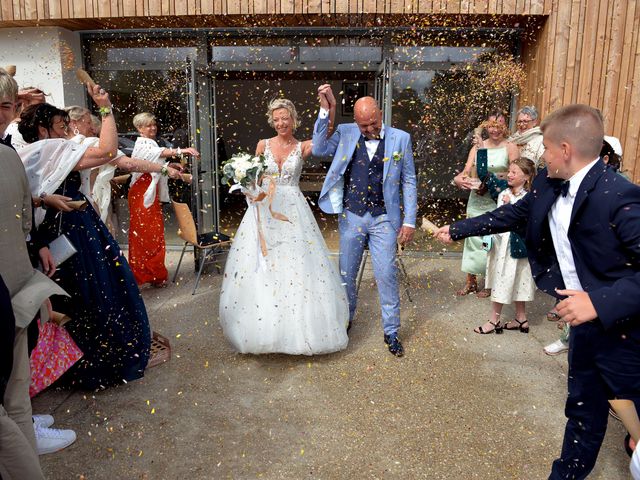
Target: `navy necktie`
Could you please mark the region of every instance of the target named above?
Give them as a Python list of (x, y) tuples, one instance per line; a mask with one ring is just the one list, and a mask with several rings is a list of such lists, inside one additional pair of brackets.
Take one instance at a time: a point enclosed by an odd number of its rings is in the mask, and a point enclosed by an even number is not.
[(560, 187), (560, 191), (563, 197), (566, 197), (568, 193), (569, 189), (570, 183), (569, 181), (565, 181), (561, 183)]

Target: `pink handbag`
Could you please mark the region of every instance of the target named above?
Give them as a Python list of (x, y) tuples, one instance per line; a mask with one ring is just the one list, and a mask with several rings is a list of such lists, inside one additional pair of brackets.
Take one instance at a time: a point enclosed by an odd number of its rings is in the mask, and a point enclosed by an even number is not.
[(29, 392), (31, 398), (51, 385), (81, 358), (83, 354), (64, 327), (52, 321), (42, 323), (38, 319), (39, 335), (38, 342), (30, 357), (31, 379)]

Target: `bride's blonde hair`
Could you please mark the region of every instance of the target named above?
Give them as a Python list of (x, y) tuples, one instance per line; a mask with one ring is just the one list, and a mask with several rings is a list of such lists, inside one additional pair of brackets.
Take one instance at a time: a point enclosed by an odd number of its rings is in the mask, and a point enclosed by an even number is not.
[(280, 109), (286, 109), (289, 113), (293, 121), (292, 128), (294, 132), (299, 126), (297, 113), (296, 109), (294, 105), (290, 100), (282, 98), (277, 98), (268, 103), (268, 109), (266, 115), (268, 120), (268, 124), (273, 128), (274, 127), (273, 116), (273, 111)]

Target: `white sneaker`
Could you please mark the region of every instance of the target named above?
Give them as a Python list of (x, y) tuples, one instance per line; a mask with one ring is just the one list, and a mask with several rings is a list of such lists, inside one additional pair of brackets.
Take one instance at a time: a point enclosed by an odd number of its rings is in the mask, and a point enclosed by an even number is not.
[(554, 342), (544, 347), (544, 353), (552, 356), (560, 354), (568, 351), (570, 347), (559, 339)]
[(32, 417), (34, 425), (40, 426), (43, 427), (50, 427), (54, 422), (54, 418), (50, 415), (45, 414), (41, 414), (37, 415), (35, 413)]
[(34, 427), (38, 454), (42, 455), (56, 452), (65, 448), (74, 443), (76, 439), (76, 433), (72, 430), (55, 429), (34, 425)]

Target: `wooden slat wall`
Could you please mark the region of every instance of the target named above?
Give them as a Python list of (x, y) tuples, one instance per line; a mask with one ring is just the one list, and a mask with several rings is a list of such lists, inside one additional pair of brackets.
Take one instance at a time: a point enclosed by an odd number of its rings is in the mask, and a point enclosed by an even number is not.
[(375, 14), (379, 15), (398, 14), (478, 14), (541, 15), (550, 13), (550, 0), (2, 0), (0, 10), (0, 22), (14, 22), (92, 18), (111, 18), (133, 16), (197, 15), (202, 14), (229, 15), (287, 14), (302, 15), (317, 13), (332, 15), (337, 14)]
[(560, 106), (572, 103), (585, 103), (600, 109), (604, 116), (606, 133), (620, 139), (623, 146), (624, 167), (636, 183), (640, 183), (640, 33), (640, 0), (545, 0), (545, 8), (551, 5), (551, 12), (542, 30), (528, 38), (524, 47), (524, 59), (528, 73), (527, 86), (520, 104), (535, 104), (541, 111), (542, 116)]
[(441, 24), (452, 25), (451, 21), (466, 16), (490, 16), (489, 24), (500, 25), (500, 14), (525, 20), (538, 16), (544, 20), (541, 28), (527, 32), (522, 54), (528, 71), (527, 85), (520, 102), (537, 105), (543, 115), (565, 104), (580, 102), (600, 108), (605, 118), (607, 132), (619, 138), (623, 144), (625, 165), (635, 182), (640, 181), (640, 119), (640, 0), (0, 0), (0, 27), (57, 25), (73, 29), (112, 28), (146, 25), (172, 27), (205, 25), (210, 26), (270, 24), (276, 21), (286, 25), (370, 26), (416, 24), (417, 15), (435, 15), (449, 18)]

